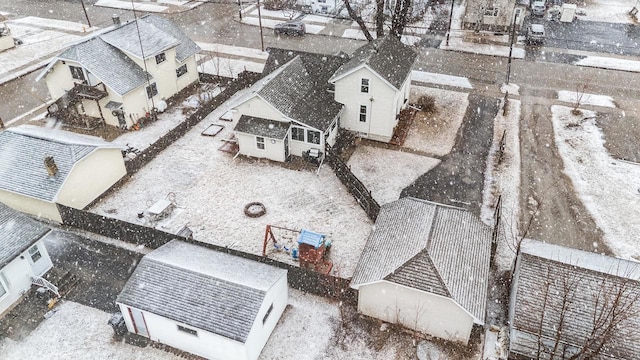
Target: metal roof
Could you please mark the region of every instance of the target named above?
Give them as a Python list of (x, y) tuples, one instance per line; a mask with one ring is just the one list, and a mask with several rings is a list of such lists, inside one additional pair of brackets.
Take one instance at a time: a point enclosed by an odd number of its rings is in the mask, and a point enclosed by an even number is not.
[(275, 139), (284, 139), (288, 132), (290, 126), (289, 122), (276, 121), (257, 117), (242, 115), (239, 120), (234, 129), (234, 131), (270, 138)]
[(350, 285), (355, 288), (364, 284), (385, 280), (431, 293), (450, 297), (475, 317), (475, 321), (482, 324), (484, 320), (486, 304), (490, 259), (492, 230), (467, 210), (412, 198), (403, 198), (383, 206), (376, 221), (375, 228), (366, 244)]
[(10, 262), (17, 256), (28, 248), (50, 231), (50, 229), (41, 223), (32, 219), (27, 216), (0, 203), (0, 270)]
[[(1, 189), (47, 201), (54, 201), (59, 190), (64, 183), (74, 164), (98, 148), (120, 148), (99, 138), (67, 132), (61, 130), (47, 129), (26, 125), (8, 129), (0, 133), (0, 185)], [(43, 160), (48, 156), (52, 156), (58, 169), (56, 176), (49, 176)]]
[(410, 47), (402, 43), (398, 37), (389, 35), (384, 37), (370, 42), (356, 50), (351, 59), (337, 70), (333, 75), (329, 81), (333, 82), (364, 65), (368, 66), (379, 75), (393, 85), (396, 89), (400, 89), (405, 81), (410, 75), (412, 67), (417, 55)]
[(147, 255), (143, 258), (118, 297), (117, 302), (143, 310), (178, 322), (241, 342), (245, 342), (264, 299), (266, 292), (283, 276), (287, 276), (285, 270), (219, 252), (184, 242), (174, 240)]

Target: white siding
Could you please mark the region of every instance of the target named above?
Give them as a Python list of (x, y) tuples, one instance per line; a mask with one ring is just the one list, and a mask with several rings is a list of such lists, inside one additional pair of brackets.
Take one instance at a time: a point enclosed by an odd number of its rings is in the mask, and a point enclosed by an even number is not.
[[(235, 133), (238, 140), (239, 150), (240, 154), (247, 156), (253, 157), (271, 159), (269, 160), (284, 162), (285, 158), (284, 141), (275, 139), (264, 138), (265, 150), (259, 149), (258, 150), (256, 136), (251, 134), (239, 133)], [(275, 143), (271, 143), (273, 139)]]
[(233, 116), (233, 120), (236, 121), (243, 115), (257, 117), (271, 120), (282, 121), (287, 121), (284, 115), (268, 103), (258, 96), (255, 96), (250, 99), (240, 104), (234, 108)]
[(385, 281), (364, 285), (359, 288), (358, 303), (358, 311), (366, 315), (392, 323), (398, 323), (409, 328), (444, 339), (467, 343), (473, 326), (473, 317), (456, 303), (452, 299), (412, 289)]
[(76, 66), (80, 67), (82, 66), (78, 63), (66, 60), (64, 65), (61, 61), (57, 61), (45, 78), (45, 81), (52, 99), (58, 99), (74, 86), (76, 80), (72, 78), (69, 66)]
[(324, 133), (320, 130), (320, 144), (318, 144), (307, 142), (307, 130), (318, 131), (304, 126), (298, 125), (292, 125), (305, 129), (305, 141), (294, 140), (291, 138), (292, 134), (291, 130), (289, 134), (290, 142), (290, 151), (291, 155), (299, 156), (301, 157), (303, 153), (311, 149), (319, 149), (324, 155)]
[[(250, 360), (257, 360), (268, 339), (282, 315), (288, 303), (288, 293), (287, 276), (285, 273), (268, 291), (265, 295), (263, 303), (257, 315), (251, 331), (248, 336), (246, 344), (248, 355)], [(263, 324), (264, 316), (271, 305), (274, 305), (265, 323)]]
[(55, 203), (42, 200), (10, 192), (4, 190), (0, 190), (0, 201), (16, 210), (42, 218), (55, 221), (62, 224), (62, 219)]
[(99, 148), (94, 151), (75, 164), (59, 192), (57, 196), (56, 201), (61, 204), (78, 209), (82, 209), (89, 204), (108, 189), (125, 175), (126, 171), (123, 158), (120, 149), (116, 148)]
[(174, 75), (178, 79), (176, 80), (177, 88), (178, 92), (184, 89), (184, 88), (197, 81), (199, 77), (197, 69), (197, 63), (196, 65), (195, 55), (186, 59), (181, 63), (176, 62), (176, 69), (181, 66), (186, 64), (187, 68), (187, 73), (178, 78), (174, 70)]

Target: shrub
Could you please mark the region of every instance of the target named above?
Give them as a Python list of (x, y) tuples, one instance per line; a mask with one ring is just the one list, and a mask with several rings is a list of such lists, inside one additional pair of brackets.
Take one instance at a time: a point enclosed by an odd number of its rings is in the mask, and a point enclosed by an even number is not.
[(435, 112), (436, 110), (435, 98), (433, 96), (429, 95), (423, 95), (418, 98), (416, 105), (419, 108), (423, 111), (428, 112)]

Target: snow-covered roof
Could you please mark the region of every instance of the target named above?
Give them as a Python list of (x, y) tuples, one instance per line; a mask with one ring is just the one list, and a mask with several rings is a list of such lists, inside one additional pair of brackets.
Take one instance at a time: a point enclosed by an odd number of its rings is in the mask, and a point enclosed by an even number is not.
[[(602, 349), (602, 353), (593, 359), (640, 359), (640, 344), (636, 335), (640, 324), (640, 303), (636, 300), (640, 299), (640, 263), (606, 256), (528, 239), (522, 241), (512, 285), (511, 306), (509, 323), (511, 324), (510, 351), (514, 354), (533, 356), (537, 353), (539, 339), (542, 338), (542, 353), (539, 359), (548, 359), (550, 354), (548, 349), (553, 347), (557, 334), (569, 356), (586, 343), (594, 326), (594, 319), (598, 318), (598, 314), (608, 314), (600, 318), (600, 331), (609, 325), (610, 313), (626, 311), (626, 316), (617, 320), (615, 333)], [(618, 302), (619, 306), (613, 307), (614, 300)]]
[(357, 288), (362, 285), (378, 281), (385, 280), (420, 290), (452, 298), (472, 315), (480, 325), (484, 322), (490, 261), (492, 230), (469, 211), (414, 198), (405, 198), (383, 205), (376, 221), (375, 228), (366, 244), (351, 282), (352, 287)]
[(150, 15), (141, 18), (141, 20), (152, 25), (161, 30), (165, 33), (180, 41), (176, 49), (176, 59), (181, 62), (187, 58), (198, 53), (201, 49), (197, 44), (172, 22), (160, 16), (150, 14)]
[[(67, 132), (60, 130), (48, 129), (27, 125), (16, 127), (8, 129), (0, 133), (0, 185), (0, 189), (47, 201), (55, 201), (55, 197), (67, 178), (74, 164), (98, 148), (120, 148), (99, 138)], [(56, 176), (49, 176), (43, 160), (48, 156), (52, 156), (58, 169)]]
[(266, 119), (257, 117), (253, 117), (245, 115), (242, 115), (234, 128), (235, 132), (245, 133), (269, 138), (282, 140), (287, 134), (290, 126), (290, 122), (286, 122)]
[(147, 21), (148, 16), (127, 23), (117, 27), (110, 31), (99, 36), (101, 39), (118, 49), (142, 59), (154, 56), (171, 48), (179, 45), (180, 41), (168, 33), (164, 31)]
[(173, 240), (147, 255), (141, 261), (118, 297), (117, 302), (238, 341), (245, 342), (264, 299), (266, 293), (282, 276), (286, 276), (286, 270), (281, 269), (176, 240)]
[(21, 213), (10, 208), (0, 202), (0, 270), (24, 251), (50, 231), (49, 228)]

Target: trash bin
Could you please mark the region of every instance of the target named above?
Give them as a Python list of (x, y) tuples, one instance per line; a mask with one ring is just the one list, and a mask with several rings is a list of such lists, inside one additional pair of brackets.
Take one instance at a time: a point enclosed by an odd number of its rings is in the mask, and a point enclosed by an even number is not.
[(127, 332), (126, 324), (124, 318), (122, 314), (118, 312), (114, 314), (108, 322), (108, 326), (109, 324), (113, 329), (116, 335), (120, 336), (124, 336)]

